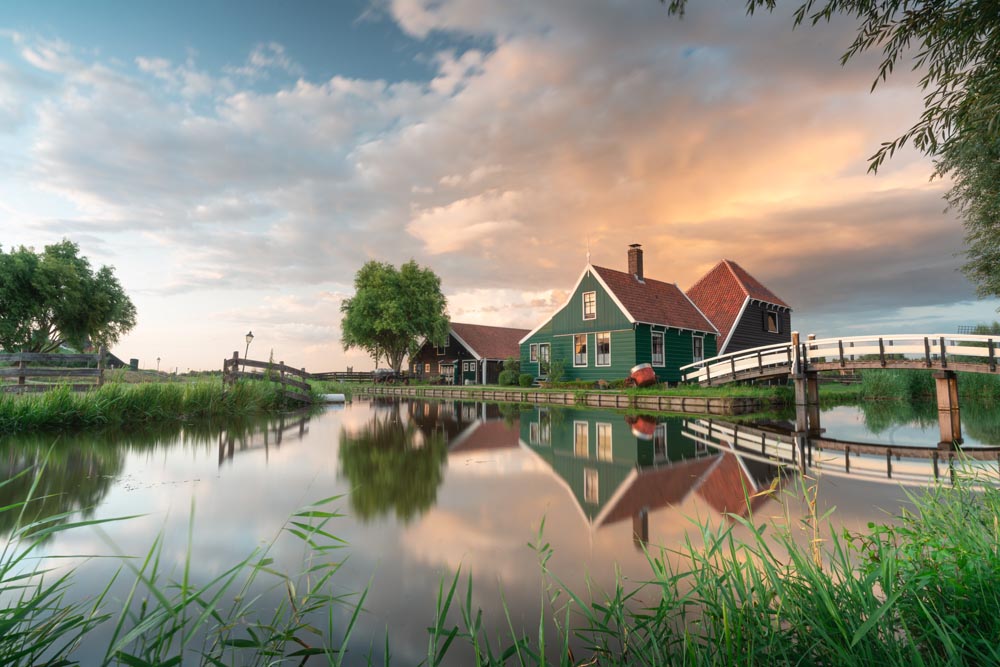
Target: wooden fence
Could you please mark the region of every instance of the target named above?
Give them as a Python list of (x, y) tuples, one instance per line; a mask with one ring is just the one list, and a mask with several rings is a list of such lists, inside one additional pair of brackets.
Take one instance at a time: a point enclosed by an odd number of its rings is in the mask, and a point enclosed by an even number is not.
[[(230, 386), (240, 379), (271, 381), (280, 384), (283, 394), (287, 398), (306, 403), (312, 403), (311, 386), (305, 381), (311, 377), (304, 369), (296, 369), (286, 365), (283, 361), (277, 363), (238, 358), (238, 352), (234, 351), (232, 357), (223, 361), (222, 377), (224, 385)], [(247, 371), (246, 368), (260, 369), (260, 371)]]
[(349, 382), (374, 382), (374, 372), (357, 372), (349, 371), (347, 372), (327, 372), (310, 374), (312, 379), (324, 381)]
[(43, 392), (59, 386), (68, 386), (75, 391), (85, 391), (103, 385), (106, 351), (102, 346), (96, 354), (57, 354), (27, 353), (23, 352), (0, 354), (0, 391), (18, 393)]

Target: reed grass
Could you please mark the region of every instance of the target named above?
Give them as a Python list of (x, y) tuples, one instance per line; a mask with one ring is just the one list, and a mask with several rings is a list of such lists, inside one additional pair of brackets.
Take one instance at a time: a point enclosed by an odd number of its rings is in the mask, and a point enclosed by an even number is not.
[(241, 381), (225, 389), (220, 382), (203, 382), (185, 383), (108, 384), (88, 392), (73, 392), (66, 385), (41, 394), (0, 394), (0, 434), (50, 429), (75, 429), (101, 427), (121, 427), (172, 421), (183, 421), (215, 417), (242, 417), (286, 408), (279, 387), (266, 382)]
[[(995, 470), (988, 481), (960, 474), (953, 486), (940, 485), (908, 496), (912, 508), (893, 522), (874, 524), (861, 533), (840, 532), (810, 504), (805, 521), (807, 540), (798, 539), (795, 524), (732, 516), (716, 525), (692, 523), (687, 542), (675, 551), (648, 551), (649, 577), (635, 584), (619, 576), (609, 591), (584, 593), (567, 586), (549, 566), (553, 551), (544, 536), (544, 523), (532, 545), (543, 576), (537, 626), (519, 627), (501, 594), (502, 626), (488, 626), (473, 601), (472, 577), (459, 572), (441, 582), (436, 603), (428, 602), (426, 665), (710, 665), (1000, 665), (1000, 586), (1000, 497)], [(358, 617), (364, 610), (367, 587), (352, 596), (334, 592), (333, 581), (343, 561), (330, 522), (339, 515), (326, 508), (337, 498), (328, 498), (295, 514), (282, 529), (308, 547), (301, 573), (292, 576), (275, 571), (266, 545), (206, 583), (191, 581), (188, 562), (175, 574), (164, 571), (162, 542), (157, 539), (141, 561), (126, 560), (117, 577), (134, 581), (118, 612), (110, 612), (110, 586), (93, 600), (70, 601), (75, 572), (22, 571), (40, 531), (78, 529), (93, 522), (49, 524), (42, 520), (21, 525), (0, 555), (0, 597), (14, 602), (0, 609), (0, 665), (71, 664), (84, 635), (98, 627), (112, 628), (100, 664), (149, 665), (314, 664), (372, 664), (372, 654), (348, 653)], [(265, 610), (260, 590), (276, 587), (287, 592), (283, 602)], [(804, 477), (797, 492), (814, 501), (815, 487)], [(391, 629), (385, 639), (384, 664), (391, 664)], [(334, 606), (348, 609), (347, 621), (334, 622)], [(0, 508), (0, 512), (22, 512), (26, 503)], [(816, 526), (827, 526), (821, 540)]]
[[(932, 371), (920, 370), (891, 370), (879, 370), (861, 371), (861, 398), (868, 400), (891, 400), (922, 401), (935, 398), (935, 383)], [(1000, 376), (972, 373), (959, 373), (958, 378), (959, 393), (963, 401), (973, 401), (985, 404), (994, 404), (1000, 401)]]

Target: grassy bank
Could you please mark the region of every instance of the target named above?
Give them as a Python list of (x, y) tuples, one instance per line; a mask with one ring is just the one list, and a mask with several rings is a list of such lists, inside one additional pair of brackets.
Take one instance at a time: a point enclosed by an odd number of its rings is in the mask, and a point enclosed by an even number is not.
[(244, 381), (224, 390), (221, 382), (156, 383), (131, 384), (114, 383), (86, 392), (73, 392), (65, 386), (45, 393), (20, 395), (0, 394), (0, 433), (14, 433), (48, 429), (73, 429), (97, 427), (119, 427), (171, 421), (178, 422), (211, 417), (230, 417), (245, 416), (282, 409), (284, 405), (280, 391), (272, 383)]
[[(833, 529), (825, 545), (794, 540), (794, 529), (735, 518), (717, 527), (691, 525), (698, 535), (676, 554), (651, 553), (648, 580), (638, 585), (620, 580), (614, 590), (594, 596), (566, 588), (547, 566), (552, 554), (541, 532), (534, 546), (546, 584), (539, 592), (539, 616), (518, 628), (509, 619), (506, 627), (485, 627), (464, 575), (445, 581), (436, 604), (427, 601), (428, 665), (436, 665), (469, 651), (480, 665), (806, 665), (983, 665), (1000, 663), (1000, 589), (994, 585), (1000, 575), (1000, 490), (977, 490), (973, 480), (959, 480), (955, 487), (939, 486), (912, 498), (914, 510), (892, 525), (872, 524), (866, 533), (841, 535)], [(351, 644), (355, 621), (364, 610), (365, 591), (349, 597), (335, 580), (341, 559), (330, 550), (340, 546), (323, 502), (294, 515), (285, 529), (310, 547), (300, 576), (274, 572), (264, 546), (210, 582), (189, 581), (186, 567), (170, 576), (160, 558), (163, 545), (156, 542), (144, 559), (125, 561), (120, 575), (136, 582), (124, 604), (103, 599), (70, 602), (76, 573), (28, 583), (18, 573), (33, 558), (32, 544), (47, 532), (82, 528), (82, 524), (50, 526), (44, 519), (18, 526), (0, 557), (0, 596), (13, 602), (0, 611), (0, 663), (7, 665), (70, 664), (81, 636), (99, 626), (112, 628), (102, 664), (300, 664), (311, 654), (324, 664), (360, 664), (383, 647), (388, 665), (392, 637), (359, 637)], [(257, 586), (276, 586), (288, 591), (286, 602), (265, 610), (254, 593)], [(0, 513), (23, 512), (22, 503), (0, 509)], [(332, 614), (332, 606), (348, 605), (348, 614)]]
[[(880, 370), (861, 372), (862, 381), (860, 387), (861, 397), (866, 400), (892, 400), (915, 401), (933, 400), (935, 395), (935, 382), (932, 371), (916, 370)], [(1000, 376), (969, 373), (959, 373), (958, 378), (958, 386), (961, 399), (986, 405), (1000, 403)]]

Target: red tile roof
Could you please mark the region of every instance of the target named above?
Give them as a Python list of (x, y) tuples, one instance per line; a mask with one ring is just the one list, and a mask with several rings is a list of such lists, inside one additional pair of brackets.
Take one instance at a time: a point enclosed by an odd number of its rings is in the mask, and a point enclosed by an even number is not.
[(594, 266), (594, 270), (628, 312), (634, 320), (654, 324), (660, 324), (676, 328), (707, 332), (715, 332), (716, 328), (695, 306), (676, 285), (648, 278), (640, 283), (630, 274), (602, 267)]
[(509, 357), (520, 357), (519, 341), (528, 334), (529, 330), (452, 322), (451, 329), (479, 358), (504, 360)]
[(687, 294), (701, 310), (718, 328), (722, 341), (726, 340), (737, 319), (747, 297), (787, 308), (787, 304), (732, 260), (722, 260), (691, 287), (687, 290)]
[(705, 501), (716, 511), (721, 514), (727, 513), (746, 517), (751, 509), (755, 510), (767, 501), (768, 496), (760, 496), (754, 497), (758, 490), (757, 484), (746, 473), (733, 453), (724, 452), (719, 461), (700, 482), (695, 491)]

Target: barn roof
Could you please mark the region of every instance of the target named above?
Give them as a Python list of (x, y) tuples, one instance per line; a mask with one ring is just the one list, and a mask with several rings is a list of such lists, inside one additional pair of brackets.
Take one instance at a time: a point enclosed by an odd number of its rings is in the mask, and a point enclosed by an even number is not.
[(737, 320), (747, 298), (790, 309), (786, 303), (735, 262), (724, 258), (687, 291), (688, 296), (719, 330), (722, 340), (726, 340)]
[(713, 333), (718, 331), (712, 323), (684, 293), (674, 284), (646, 278), (642, 281), (627, 273), (593, 265), (595, 272), (633, 321), (664, 325), (676, 328)]
[(467, 349), (480, 359), (491, 359), (502, 360), (507, 358), (520, 356), (519, 345), (519, 340), (529, 333), (527, 329), (521, 329), (452, 322), (450, 326), (452, 332)]

